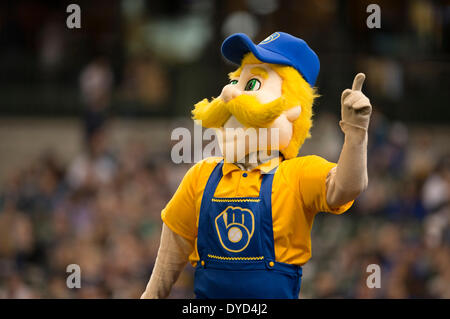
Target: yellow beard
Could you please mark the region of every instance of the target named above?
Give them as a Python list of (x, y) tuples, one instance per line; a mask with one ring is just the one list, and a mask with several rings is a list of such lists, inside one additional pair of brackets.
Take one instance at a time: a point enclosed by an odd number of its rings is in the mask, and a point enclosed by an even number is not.
[(266, 127), (282, 114), (282, 113), (286, 108), (285, 100), (281, 97), (269, 103), (263, 104), (254, 96), (253, 96), (243, 94), (226, 103), (219, 98), (213, 99), (210, 103), (205, 99), (195, 105), (194, 109), (192, 112), (194, 120), (201, 121), (201, 126), (209, 128), (221, 128), (231, 115), (234, 115), (238, 121), (246, 127), (252, 127), (257, 128)]
[(208, 128), (218, 128), (222, 126), (228, 119), (231, 115), (228, 110), (224, 105), (225, 103), (220, 99), (214, 98), (210, 103), (206, 98), (194, 105), (194, 110), (192, 110), (192, 118), (197, 121), (201, 121), (201, 126)]

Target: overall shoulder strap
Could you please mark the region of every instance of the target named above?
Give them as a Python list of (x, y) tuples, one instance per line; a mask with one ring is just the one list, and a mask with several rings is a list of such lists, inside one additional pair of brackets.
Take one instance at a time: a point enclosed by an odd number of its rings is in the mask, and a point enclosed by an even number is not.
[(263, 204), (261, 211), (261, 240), (263, 241), (262, 246), (264, 250), (264, 256), (270, 261), (275, 261), (274, 238), (273, 233), (272, 210), (272, 189), (273, 179), (277, 168), (275, 168), (271, 171), (263, 175), (261, 187), (260, 192), (260, 197)]
[(216, 189), (222, 177), (223, 160), (217, 164), (210, 175), (210, 176), (203, 192), (200, 210), (199, 215), (198, 230), (197, 241), (197, 249), (198, 253), (201, 258), (203, 257), (203, 250), (207, 245), (206, 240), (207, 229), (209, 228), (208, 223), (208, 213), (210, 205)]
[(217, 164), (213, 170), (209, 178), (204, 190), (202, 200), (202, 207), (204, 202), (206, 198), (210, 201), (214, 195), (216, 189), (223, 175), (222, 173), (223, 161), (223, 160), (218, 163)]

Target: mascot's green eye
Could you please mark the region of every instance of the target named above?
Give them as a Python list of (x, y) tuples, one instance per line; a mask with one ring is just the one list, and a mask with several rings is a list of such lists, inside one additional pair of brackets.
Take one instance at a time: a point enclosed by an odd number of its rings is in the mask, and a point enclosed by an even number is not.
[(247, 91), (255, 91), (260, 89), (261, 84), (259, 80), (255, 78), (251, 78), (247, 83), (245, 89)]
[(231, 79), (230, 84), (232, 84), (234, 85), (238, 83), (238, 80), (232, 80)]

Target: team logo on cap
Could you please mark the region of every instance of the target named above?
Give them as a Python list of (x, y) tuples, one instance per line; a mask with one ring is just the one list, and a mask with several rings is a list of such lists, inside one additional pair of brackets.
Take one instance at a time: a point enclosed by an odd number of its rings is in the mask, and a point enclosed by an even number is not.
[(260, 44), (266, 44), (273, 41), (279, 37), (281, 35), (277, 32), (275, 32), (259, 43)]

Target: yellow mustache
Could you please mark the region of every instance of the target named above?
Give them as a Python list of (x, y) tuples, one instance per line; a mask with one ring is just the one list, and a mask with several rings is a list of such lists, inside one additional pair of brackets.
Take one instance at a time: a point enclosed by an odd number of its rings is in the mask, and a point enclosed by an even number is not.
[(206, 98), (196, 104), (192, 113), (194, 120), (202, 121), (201, 126), (208, 128), (217, 128), (222, 127), (232, 114), (234, 115), (238, 121), (247, 127), (266, 127), (282, 114), (282, 113), (286, 108), (285, 98), (281, 97), (271, 102), (263, 104), (254, 96), (243, 94), (226, 103), (220, 98), (213, 99), (210, 103)]

